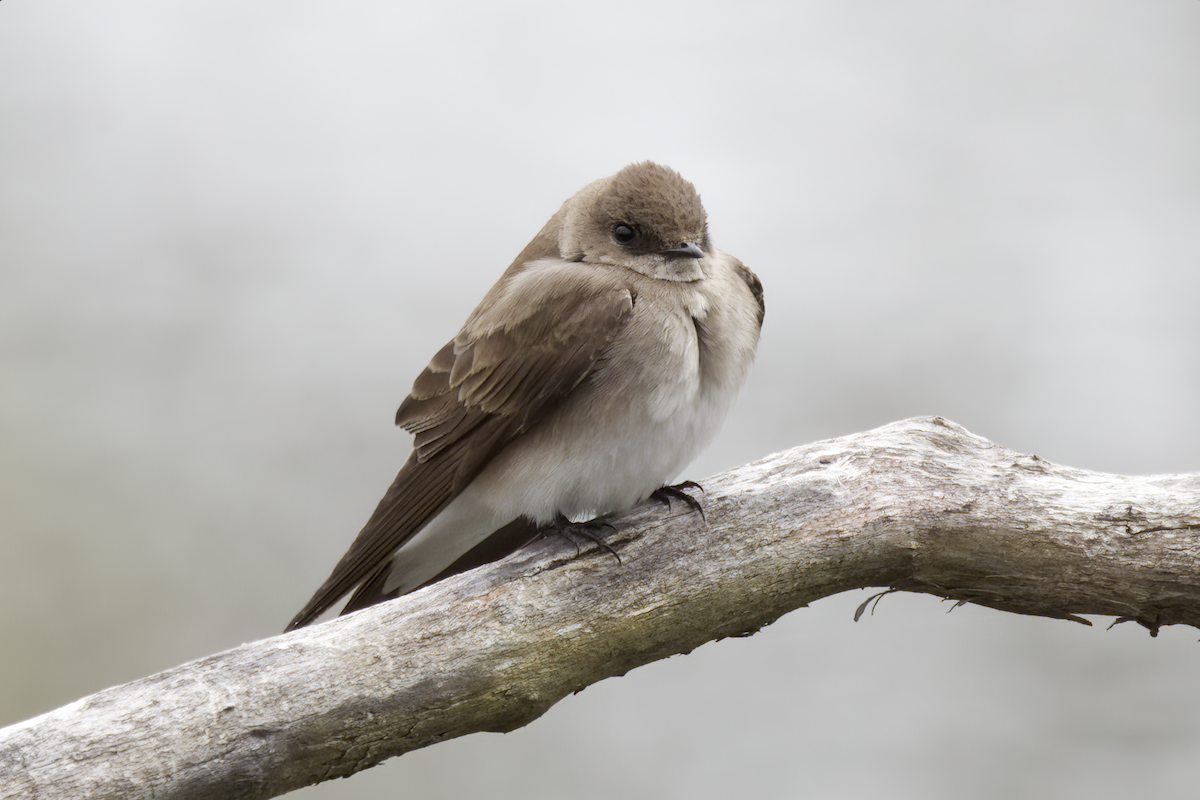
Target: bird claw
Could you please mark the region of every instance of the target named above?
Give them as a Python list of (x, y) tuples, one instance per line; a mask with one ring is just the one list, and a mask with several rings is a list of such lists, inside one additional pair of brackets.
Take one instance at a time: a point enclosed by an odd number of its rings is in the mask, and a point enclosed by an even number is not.
[(669, 511), (671, 499), (676, 499), (686, 504), (693, 511), (697, 513), (706, 521), (705, 515), (700, 502), (695, 498), (685, 492), (684, 489), (694, 489), (704, 492), (703, 486), (695, 482), (688, 480), (674, 485), (661, 487), (650, 494), (648, 498), (660, 501)]
[[(597, 518), (575, 523), (559, 512), (553, 522), (539, 529), (540, 536), (544, 538), (553, 535), (566, 539), (575, 545), (577, 557), (581, 552), (579, 538), (585, 539), (608, 551), (621, 564), (621, 559), (617, 551), (602, 538), (599, 531), (603, 529), (616, 530), (616, 526), (602, 518)], [(670, 509), (672, 499), (681, 501), (706, 521), (705, 515), (700, 502), (685, 491), (690, 488), (704, 492), (702, 485), (689, 480), (670, 486), (663, 486), (651, 493), (648, 498), (656, 500)]]
[(556, 515), (555, 521), (541, 529), (540, 533), (544, 537), (551, 535), (555, 535), (568, 540), (576, 546), (576, 555), (580, 555), (581, 549), (577, 537), (582, 537), (606, 550), (621, 564), (621, 558), (615, 549), (602, 539), (598, 531), (603, 528), (616, 531), (616, 526), (599, 518), (580, 522), (573, 522), (560, 513)]

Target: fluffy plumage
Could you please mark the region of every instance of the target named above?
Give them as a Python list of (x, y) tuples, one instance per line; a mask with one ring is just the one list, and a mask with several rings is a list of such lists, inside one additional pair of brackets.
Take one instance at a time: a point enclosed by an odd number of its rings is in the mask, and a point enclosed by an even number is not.
[(397, 411), (396, 423), (414, 434), (414, 449), (375, 511), (330, 576), (288, 626), (289, 630), (311, 623), (340, 598), (354, 591), (343, 613), (414, 590), (453, 569), (484, 557), (480, 548), (517, 546), (555, 517), (610, 512), (633, 506), (676, 475), (710, 440), (732, 404), (754, 355), (763, 314), (761, 283), (740, 261), (710, 246), (705, 212), (692, 185), (670, 169), (645, 161), (587, 186), (564, 204), (488, 292), (455, 338), (435, 355)]

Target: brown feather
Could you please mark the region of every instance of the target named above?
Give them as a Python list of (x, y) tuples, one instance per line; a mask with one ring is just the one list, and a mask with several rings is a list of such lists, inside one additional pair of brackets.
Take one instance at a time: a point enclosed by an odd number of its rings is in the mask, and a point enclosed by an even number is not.
[(558, 405), (589, 373), (633, 311), (632, 293), (612, 286), (611, 282), (596, 280), (580, 295), (581, 286), (547, 285), (542, 298), (532, 298), (525, 316), (500, 329), (477, 335), (468, 326), (430, 362), (397, 412), (396, 423), (415, 434), (414, 451), (360, 533), (327, 580), (289, 625), (288, 630), (308, 624), (360, 583), (349, 605), (359, 607), (378, 601), (383, 584), (382, 570), (394, 552), (453, 500), (505, 446)]

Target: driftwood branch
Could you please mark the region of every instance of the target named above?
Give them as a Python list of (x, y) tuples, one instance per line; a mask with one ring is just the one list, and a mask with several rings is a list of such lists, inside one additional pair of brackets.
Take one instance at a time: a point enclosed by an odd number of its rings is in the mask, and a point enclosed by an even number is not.
[(533, 721), (562, 697), (603, 679), (719, 638), (750, 634), (787, 612), (844, 590), (875, 586), (922, 592), (1008, 611), (1084, 621), (1079, 615), (1107, 615), (1156, 630), (1166, 624), (1200, 625), (1200, 475), (1125, 477), (1069, 469), (997, 446), (939, 418), (921, 418), (781, 453), (706, 481), (705, 520), (680, 505), (670, 514), (651, 504), (625, 515), (607, 539), (623, 560), (590, 546), (581, 555), (561, 540), (545, 540), (499, 563), (454, 578), (409, 596), (322, 625), (250, 644), (94, 695), (0, 732), (0, 798), (265, 798), (373, 766), (386, 758), (475, 731), (509, 731)]

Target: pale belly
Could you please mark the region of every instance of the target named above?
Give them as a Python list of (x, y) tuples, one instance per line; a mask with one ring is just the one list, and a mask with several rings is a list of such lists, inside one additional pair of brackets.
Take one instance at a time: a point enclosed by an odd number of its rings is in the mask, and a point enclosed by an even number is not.
[(649, 422), (644, 415), (632, 413), (607, 417), (607, 423), (573, 431), (576, 435), (566, 438), (566, 431), (547, 424), (519, 440), (498, 456), (458, 497), (401, 548), (392, 563), (385, 590), (407, 592), (434, 577), (457, 558), (513, 519), (524, 516), (539, 524), (548, 524), (560, 513), (574, 521), (632, 507), (673, 478), (710, 442), (731, 404), (698, 400), (664, 419)]
[[(718, 274), (714, 287), (677, 293), (672, 301), (655, 306), (651, 293), (639, 294), (634, 320), (605, 353), (605, 362), (566, 402), (504, 448), (448, 506), (402, 547), (393, 561), (386, 589), (407, 591), (428, 580), (503, 525), (523, 515), (537, 524), (551, 523), (559, 513), (575, 520), (630, 508), (676, 477), (712, 439), (732, 406), (753, 356), (759, 324), (746, 285), (726, 271)], [(732, 313), (734, 299), (724, 295), (742, 292), (741, 313)], [(724, 317), (720, 308), (713, 308), (714, 297), (724, 297)]]
[(666, 418), (652, 419), (635, 407), (622, 414), (611, 408), (605, 417), (584, 417), (595, 422), (586, 427), (578, 425), (546, 426), (496, 460), (481, 477), (484, 488), (493, 483), (505, 498), (501, 514), (523, 515), (542, 525), (552, 520), (558, 512), (572, 519), (622, 510), (637, 504), (676, 476), (709, 444), (729, 409), (729, 403), (715, 403), (709, 398), (696, 397), (692, 403), (682, 406)]

